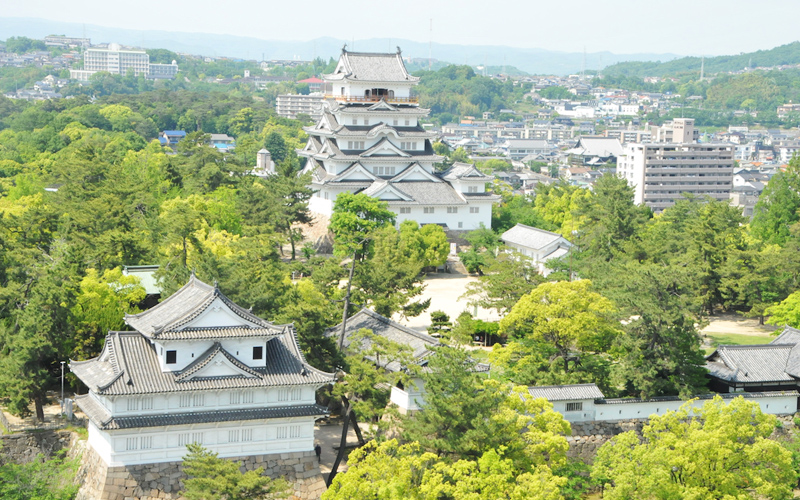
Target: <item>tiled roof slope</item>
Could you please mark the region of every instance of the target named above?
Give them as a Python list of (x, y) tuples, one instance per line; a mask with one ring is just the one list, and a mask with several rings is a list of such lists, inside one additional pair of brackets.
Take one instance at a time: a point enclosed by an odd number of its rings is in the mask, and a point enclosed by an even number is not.
[(518, 223), (513, 227), (505, 232), (501, 236), (501, 240), (505, 242), (516, 244), (536, 249), (540, 249), (560, 239), (562, 235)]
[(340, 61), (343, 63), (343, 71), (323, 76), (324, 80), (341, 80), (345, 79), (363, 81), (398, 82), (417, 82), (419, 78), (410, 75), (406, 69), (400, 52), (394, 53), (369, 53), (349, 52), (343, 49)]
[(113, 418), (106, 409), (89, 395), (76, 397), (76, 403), (92, 421), (102, 430), (109, 430), (197, 424), (216, 422), (247, 421), (284, 418), (327, 415), (328, 411), (325, 408), (315, 404), (290, 406), (231, 410), (198, 412), (171, 414), (119, 417)]
[[(442, 345), (437, 339), (431, 336), (404, 326), (369, 309), (365, 308), (348, 319), (345, 335), (344, 345), (347, 349), (351, 344), (351, 335), (363, 328), (372, 330), (373, 334), (381, 336), (396, 343), (410, 347), (412, 351), (412, 355), (417, 364), (424, 366), (427, 364), (427, 357), (433, 353), (431, 349)], [(490, 365), (483, 363), (475, 363), (471, 369), (475, 372), (486, 372), (490, 371)], [(380, 364), (389, 371), (397, 371), (404, 369), (398, 362)], [(338, 337), (341, 330), (341, 324), (326, 330), (325, 334), (330, 337)], [(368, 349), (370, 345), (362, 345), (361, 349)]]
[[(371, 310), (365, 308), (348, 319), (344, 343), (344, 348), (349, 348), (351, 344), (351, 335), (363, 328), (370, 329), (375, 334), (397, 343), (411, 348), (414, 359), (421, 363), (431, 352), (430, 348), (439, 346), (440, 342), (435, 338), (402, 325)], [(388, 364), (381, 363), (383, 367), (391, 371), (398, 371), (403, 368), (396, 361)], [(338, 336), (341, 330), (341, 324), (327, 330), (326, 335), (333, 337)], [(368, 349), (370, 345), (362, 345), (362, 349)]]
[(565, 385), (529, 387), (528, 391), (531, 396), (535, 398), (544, 398), (550, 401), (581, 400), (582, 399), (601, 399), (605, 397), (595, 383), (588, 383), (586, 384)]
[[(306, 363), (300, 351), (292, 329), (287, 328), (282, 335), (269, 339), (266, 345), (266, 367), (245, 367), (249, 376), (204, 377), (186, 379), (180, 375), (195, 368), (195, 363), (180, 372), (162, 372), (155, 348), (147, 337), (137, 332), (110, 332), (101, 355), (88, 361), (70, 361), (70, 369), (94, 392), (105, 395), (130, 395), (243, 388), (300, 385), (318, 385), (333, 382), (333, 375), (316, 369)], [(196, 364), (205, 358), (202, 354)], [(210, 350), (218, 349), (214, 345)]]
[(732, 382), (745, 383), (757, 383), (795, 380), (785, 370), (789, 356), (794, 346), (786, 344), (766, 344), (762, 345), (736, 346), (732, 345), (720, 346), (707, 360), (706, 366), (712, 376)]
[(780, 383), (796, 381), (800, 376), (800, 330), (786, 326), (780, 335), (768, 344), (738, 346), (728, 345), (720, 346), (705, 359), (710, 376), (733, 383), (762, 383), (773, 382)]
[[(260, 318), (235, 304), (218, 290), (217, 286), (211, 286), (199, 280), (192, 274), (190, 281), (175, 293), (150, 309), (138, 314), (125, 316), (126, 323), (143, 334), (155, 338), (163, 337), (178, 340), (183, 338), (184, 334), (168, 334), (172, 332), (187, 332), (184, 326), (203, 313), (216, 299), (220, 300), (245, 322), (251, 324), (241, 328), (241, 332), (229, 331), (225, 332), (220, 329), (213, 336), (218, 337), (223, 336), (234, 337), (238, 333), (244, 336), (263, 335), (265, 331), (257, 332), (246, 332), (247, 326), (266, 329), (273, 335), (279, 335), (285, 327), (275, 325)], [(188, 335), (189, 339), (206, 338), (212, 338), (201, 333), (196, 336)]]

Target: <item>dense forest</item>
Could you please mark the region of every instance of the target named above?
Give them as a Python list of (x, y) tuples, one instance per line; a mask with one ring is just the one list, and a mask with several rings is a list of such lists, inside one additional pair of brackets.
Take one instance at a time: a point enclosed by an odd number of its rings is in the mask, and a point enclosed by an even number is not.
[(800, 42), (794, 42), (771, 49), (755, 51), (751, 53), (742, 53), (737, 55), (706, 57), (684, 57), (664, 62), (625, 62), (614, 64), (603, 69), (603, 73), (608, 75), (635, 76), (639, 77), (650, 76), (679, 76), (686, 73), (699, 74), (703, 65), (706, 75), (727, 72), (734, 72), (750, 68), (800, 64)]

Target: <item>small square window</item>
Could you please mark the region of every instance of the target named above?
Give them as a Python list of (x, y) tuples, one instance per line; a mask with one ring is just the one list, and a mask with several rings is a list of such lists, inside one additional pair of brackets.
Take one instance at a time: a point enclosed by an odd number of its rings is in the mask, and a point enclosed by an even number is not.
[(176, 364), (177, 360), (177, 355), (176, 350), (167, 350), (166, 353), (166, 364)]
[(253, 349), (253, 359), (255, 360), (259, 360), (263, 359), (263, 346), (254, 346)]

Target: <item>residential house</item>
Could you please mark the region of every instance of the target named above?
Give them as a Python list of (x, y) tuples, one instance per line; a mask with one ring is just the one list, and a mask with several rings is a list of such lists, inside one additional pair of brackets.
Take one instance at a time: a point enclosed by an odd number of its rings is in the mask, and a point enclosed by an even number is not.
[(531, 263), (542, 275), (547, 276), (551, 271), (547, 266), (548, 262), (554, 259), (562, 258), (568, 254), (572, 244), (560, 234), (525, 225), (519, 223), (502, 234), (500, 238), (503, 243), (513, 250), (530, 259)]

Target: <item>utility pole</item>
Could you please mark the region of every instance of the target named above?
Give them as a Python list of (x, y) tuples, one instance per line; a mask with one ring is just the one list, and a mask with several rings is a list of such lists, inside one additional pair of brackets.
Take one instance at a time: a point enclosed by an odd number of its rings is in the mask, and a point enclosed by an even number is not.
[(348, 311), (350, 303), (351, 291), (351, 286), (354, 273), (356, 258), (356, 252), (354, 249), (352, 256), (352, 258), (345, 298), (344, 299), (344, 307), (341, 331), (340, 332), (338, 344), (338, 348), (340, 352), (343, 350), (343, 345), (345, 336), (347, 319), (348, 319)]
[(61, 413), (63, 416), (64, 412), (64, 377), (65, 361), (60, 361), (61, 367)]

